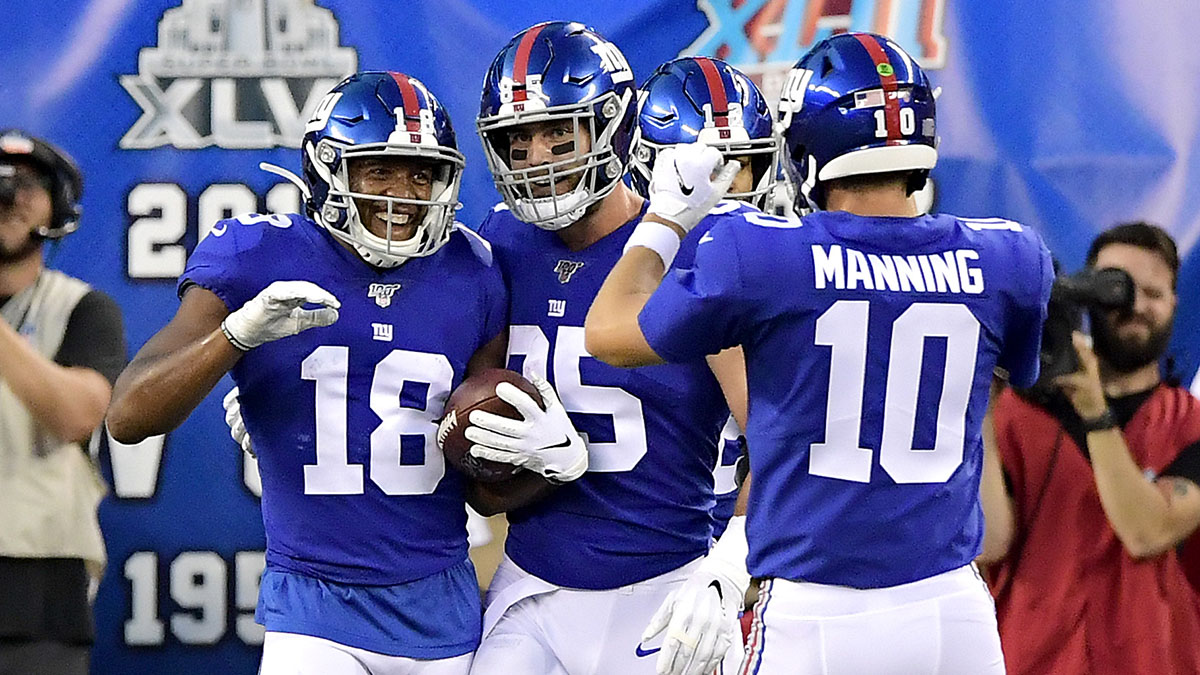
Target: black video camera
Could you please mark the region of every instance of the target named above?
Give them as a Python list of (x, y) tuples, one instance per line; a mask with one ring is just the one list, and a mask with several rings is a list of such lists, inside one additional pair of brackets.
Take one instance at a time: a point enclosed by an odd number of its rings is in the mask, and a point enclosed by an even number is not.
[(1048, 306), (1047, 318), (1044, 325), (1040, 357), (1041, 374), (1034, 388), (1052, 387), (1049, 383), (1055, 377), (1076, 371), (1080, 366), (1072, 341), (1072, 332), (1082, 329), (1084, 313), (1089, 310), (1110, 310), (1131, 311), (1134, 303), (1134, 284), (1128, 273), (1123, 270), (1112, 268), (1098, 270), (1089, 268), (1072, 275), (1059, 275), (1053, 284)]

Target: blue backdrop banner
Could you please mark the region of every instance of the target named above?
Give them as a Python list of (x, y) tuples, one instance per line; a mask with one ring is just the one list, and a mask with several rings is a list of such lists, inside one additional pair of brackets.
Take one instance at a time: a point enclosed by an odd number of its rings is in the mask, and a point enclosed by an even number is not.
[[(299, 191), (257, 168), (261, 160), (299, 169), (299, 140), (308, 115), (327, 89), (354, 69), (399, 69), (422, 80), (448, 108), (467, 159), (460, 220), (473, 227), (497, 199), (474, 127), (483, 75), (492, 58), (514, 33), (540, 20), (573, 19), (588, 23), (623, 49), (640, 84), (659, 63), (684, 53), (719, 56), (750, 73), (774, 100), (789, 66), (816, 41), (836, 30), (870, 30), (890, 34), (924, 64), (939, 87), (940, 164), (933, 173), (937, 210), (971, 216), (1003, 216), (1036, 227), (1069, 271), (1078, 267), (1095, 232), (1122, 220), (1143, 219), (1162, 224), (1176, 237), (1185, 260), (1174, 349), (1188, 375), (1200, 364), (1200, 313), (1195, 290), (1200, 282), (1200, 110), (1199, 3), (1174, 0), (1046, 0), (1022, 3), (938, 0), (530, 0), (516, 4), (497, 0), (59, 0), (55, 3), (18, 0), (6, 9), (0, 101), (0, 127), (18, 127), (58, 143), (77, 159), (85, 175), (82, 228), (52, 252), (52, 264), (112, 294), (124, 309), (131, 348), (139, 348), (176, 310), (174, 282), (193, 246), (219, 218), (247, 211), (296, 211)], [(252, 619), (263, 562), (256, 468), (228, 439), (219, 404), (224, 384), (176, 432), (133, 446), (112, 444), (101, 456), (113, 490), (100, 512), (111, 559), (96, 602), (98, 630), (93, 673), (254, 673), (263, 633)]]

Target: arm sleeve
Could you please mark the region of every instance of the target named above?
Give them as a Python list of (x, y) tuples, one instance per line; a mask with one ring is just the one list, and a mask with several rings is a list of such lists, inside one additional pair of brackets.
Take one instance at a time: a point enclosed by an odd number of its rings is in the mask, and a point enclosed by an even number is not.
[(113, 385), (127, 362), (126, 349), (121, 312), (114, 300), (100, 291), (92, 290), (80, 300), (70, 315), (62, 343), (55, 357), (55, 362), (66, 367), (84, 367), (98, 371)]
[(691, 361), (741, 343), (739, 331), (742, 322), (740, 316), (748, 304), (741, 275), (738, 245), (734, 229), (718, 226), (711, 231), (710, 236), (696, 247), (695, 262), (689, 269), (671, 269), (640, 313), (638, 320), (645, 339), (659, 356), (670, 362)]
[(1015, 307), (1008, 324), (1003, 348), (997, 364), (1009, 373), (1009, 381), (1014, 386), (1023, 388), (1032, 386), (1039, 376), (1042, 331), (1047, 315), (1047, 307), (1054, 278), (1053, 264), (1049, 251), (1035, 233), (1039, 273), (1032, 292), (1021, 296), (1018, 288), (1014, 295), (1023, 299)]

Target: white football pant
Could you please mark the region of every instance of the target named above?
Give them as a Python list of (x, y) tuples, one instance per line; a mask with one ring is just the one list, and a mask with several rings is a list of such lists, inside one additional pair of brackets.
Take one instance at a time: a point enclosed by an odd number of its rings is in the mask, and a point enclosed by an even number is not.
[(1005, 671), (992, 596), (972, 564), (898, 587), (863, 589), (772, 579), (762, 582), (742, 675), (1004, 675)]
[(423, 660), (382, 654), (344, 645), (326, 639), (304, 635), (269, 631), (265, 635), (259, 675), (468, 675), (472, 661), (472, 654), (437, 660)]
[[(471, 671), (472, 675), (654, 675), (662, 637), (658, 636), (648, 644), (641, 644), (640, 638), (650, 619), (671, 590), (681, 585), (700, 562), (695, 561), (681, 568), (648, 580), (611, 590), (580, 590), (557, 587), (527, 573), (505, 557), (494, 577), (485, 601), (484, 637)], [(733, 675), (742, 657), (742, 644), (739, 635), (718, 674)]]

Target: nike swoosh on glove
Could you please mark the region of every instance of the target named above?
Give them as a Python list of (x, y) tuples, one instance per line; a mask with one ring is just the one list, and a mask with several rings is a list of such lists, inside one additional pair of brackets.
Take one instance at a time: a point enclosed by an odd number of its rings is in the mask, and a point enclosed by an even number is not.
[(656, 665), (658, 675), (706, 675), (713, 672), (735, 641), (742, 639), (738, 618), (750, 580), (745, 564), (746, 543), (744, 515), (732, 519), (721, 539), (684, 583), (669, 594), (652, 618), (642, 636), (642, 642), (646, 642), (665, 630), (666, 634)]
[[(306, 281), (275, 281), (240, 308), (227, 316), (221, 325), (221, 330), (233, 345), (240, 350), (247, 351), (267, 342), (297, 334), (310, 328), (327, 326), (337, 321), (340, 302), (332, 294), (313, 283)], [(315, 309), (304, 309), (305, 304), (321, 306)]]
[(530, 396), (510, 383), (503, 382), (496, 385), (496, 395), (514, 407), (523, 419), (517, 420), (480, 410), (472, 411), (469, 416), (469, 425), (464, 431), (464, 437), (473, 443), (469, 451), (474, 457), (515, 465), (535, 472), (554, 482), (563, 483), (575, 480), (586, 472), (588, 465), (588, 455), (586, 445), (574, 427), (554, 390), (546, 380), (536, 377), (531, 379), (541, 395), (545, 410)]
[(224, 419), (230, 430), (230, 436), (241, 448), (245, 453), (256, 459), (256, 453), (252, 446), (250, 436), (245, 427), (240, 411), (239, 388), (235, 386), (224, 396), (223, 403), (225, 414)]
[(686, 232), (694, 228), (726, 193), (741, 166), (736, 160), (725, 161), (719, 150), (706, 144), (696, 142), (688, 144), (678, 144), (660, 151), (655, 161), (649, 188), (649, 204), (647, 213), (675, 223)]

